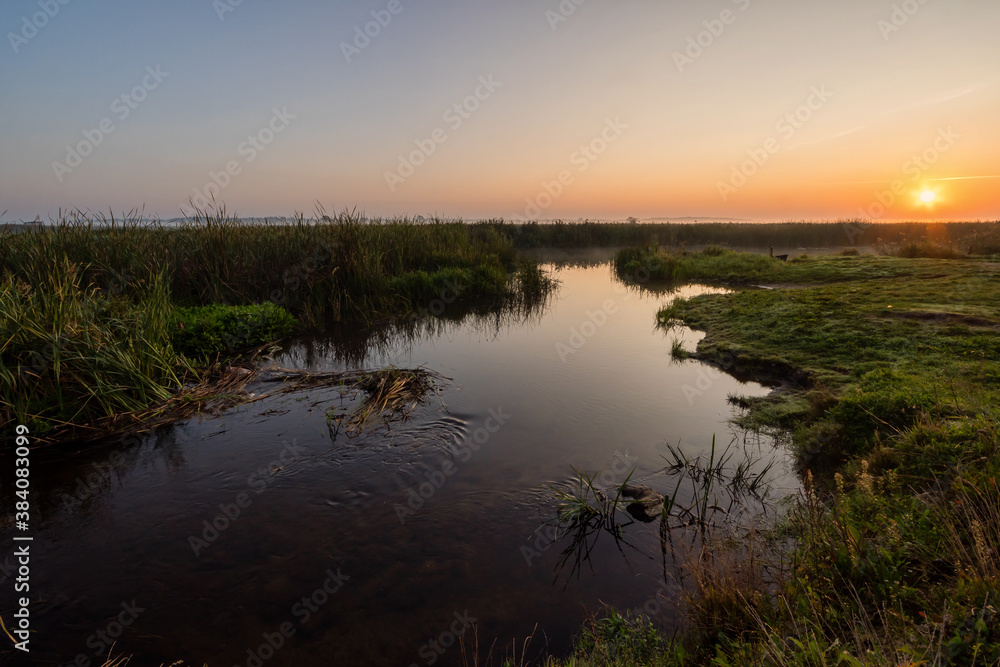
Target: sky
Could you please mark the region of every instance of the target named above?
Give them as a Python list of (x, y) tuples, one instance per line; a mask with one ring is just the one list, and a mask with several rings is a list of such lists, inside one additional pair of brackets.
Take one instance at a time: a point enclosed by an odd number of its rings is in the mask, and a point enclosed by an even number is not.
[(6, 0), (0, 7), (0, 221), (50, 219), (67, 210), (118, 212), (134, 209), (169, 220), (213, 199), (242, 216), (286, 216), (298, 211), (357, 209), (371, 216), (423, 216), (521, 219), (730, 218), (744, 220), (897, 220), (1000, 219), (1000, 4), (993, 0), (375, 0), (353, 1), (265, 0)]

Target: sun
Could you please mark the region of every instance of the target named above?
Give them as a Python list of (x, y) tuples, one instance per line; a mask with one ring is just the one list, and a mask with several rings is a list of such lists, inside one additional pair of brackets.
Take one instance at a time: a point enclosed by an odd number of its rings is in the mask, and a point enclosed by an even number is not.
[(926, 190), (921, 193), (920, 198), (924, 203), (932, 203), (936, 198), (936, 193), (930, 190)]

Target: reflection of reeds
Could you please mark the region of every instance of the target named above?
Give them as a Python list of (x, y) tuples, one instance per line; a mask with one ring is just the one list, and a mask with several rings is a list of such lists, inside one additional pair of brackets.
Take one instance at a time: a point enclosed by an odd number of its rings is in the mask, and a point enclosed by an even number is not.
[(360, 327), (353, 323), (347, 324), (334, 323), (324, 329), (321, 335), (300, 337), (286, 349), (285, 355), (295, 361), (295, 365), (313, 365), (320, 361), (351, 368), (361, 368), (380, 365), (383, 361), (406, 356), (422, 340), (440, 338), (459, 331), (472, 331), (486, 339), (494, 339), (506, 331), (539, 322), (551, 295), (548, 295), (521, 305), (511, 304), (497, 306), (486, 302), (455, 303), (446, 307), (440, 314), (387, 319)]
[[(722, 515), (724, 521), (732, 523), (740, 521), (747, 513), (765, 513), (767, 509), (766, 501), (770, 491), (768, 480), (775, 461), (771, 460), (756, 471), (757, 461), (749, 456), (732, 465), (736, 452), (731, 442), (722, 452), (718, 452), (714, 435), (707, 460), (701, 455), (693, 459), (686, 456), (680, 448), (667, 444), (668, 452), (666, 474), (678, 476), (673, 493), (665, 502), (663, 519), (676, 518), (678, 527), (694, 527), (703, 532), (715, 526), (717, 516)], [(676, 498), (685, 479), (689, 480), (691, 485), (691, 497), (686, 505), (677, 503)]]
[[(552, 488), (557, 501), (557, 521), (560, 535), (573, 537), (562, 555), (558, 570), (572, 564), (570, 576), (578, 575), (584, 563), (589, 563), (591, 552), (601, 534), (608, 533), (613, 536), (619, 549), (629, 545), (622, 529), (636, 522), (619, 523), (618, 511), (631, 502), (625, 497), (641, 495), (643, 499), (638, 504), (656, 503), (659, 508), (659, 530), (665, 577), (668, 577), (667, 558), (671, 559), (676, 569), (685, 567), (692, 554), (678, 551), (674, 541), (674, 532), (678, 531), (691, 538), (690, 549), (698, 544), (702, 550), (731, 538), (735, 531), (746, 529), (761, 516), (767, 514), (770, 490), (768, 479), (775, 463), (774, 459), (762, 465), (751, 455), (735, 462), (736, 450), (733, 442), (719, 452), (714, 438), (707, 456), (687, 457), (679, 447), (668, 446), (669, 457), (664, 472), (673, 478), (673, 490), (663, 496), (645, 487), (628, 487), (635, 470), (621, 483), (606, 492), (596, 486), (596, 476), (574, 469), (575, 479), (565, 488)], [(690, 481), (690, 495), (684, 502), (678, 499)]]
[(580, 575), (584, 564), (590, 562), (590, 556), (602, 534), (607, 533), (613, 536), (616, 545), (622, 552), (622, 544), (630, 546), (624, 541), (623, 528), (634, 522), (620, 524), (617, 515), (623, 503), (623, 490), (632, 475), (614, 489), (613, 498), (595, 485), (597, 474), (588, 474), (573, 468), (576, 477), (567, 488), (551, 487), (552, 492), (557, 500), (557, 533), (560, 537), (571, 536), (571, 541), (564, 549), (556, 570), (561, 571), (570, 565), (567, 580)]

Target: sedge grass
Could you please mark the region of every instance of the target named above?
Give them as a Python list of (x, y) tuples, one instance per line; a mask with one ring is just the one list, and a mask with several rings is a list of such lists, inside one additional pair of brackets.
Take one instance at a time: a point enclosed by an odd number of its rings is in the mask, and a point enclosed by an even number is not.
[(492, 311), (527, 312), (542, 305), (555, 285), (535, 262), (518, 259), (512, 242), (491, 229), (452, 223), (417, 224), (407, 220), (367, 221), (351, 212), (310, 222), (300, 215), (292, 224), (245, 224), (222, 209), (200, 213), (189, 223), (173, 226), (147, 220), (136, 210), (122, 217), (70, 214), (53, 225), (0, 231), (0, 427), (12, 421), (32, 422), (39, 437), (58, 429), (145, 411), (160, 406), (213, 362), (289, 333), (296, 317), (301, 327), (317, 327), (332, 321), (439, 312), (438, 303), (473, 302)]

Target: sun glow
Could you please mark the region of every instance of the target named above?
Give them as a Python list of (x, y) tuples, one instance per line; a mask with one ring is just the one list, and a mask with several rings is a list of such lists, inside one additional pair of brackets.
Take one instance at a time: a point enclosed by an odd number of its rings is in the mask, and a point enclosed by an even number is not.
[(936, 198), (936, 193), (929, 190), (925, 190), (920, 196), (921, 201), (928, 204), (933, 202)]

